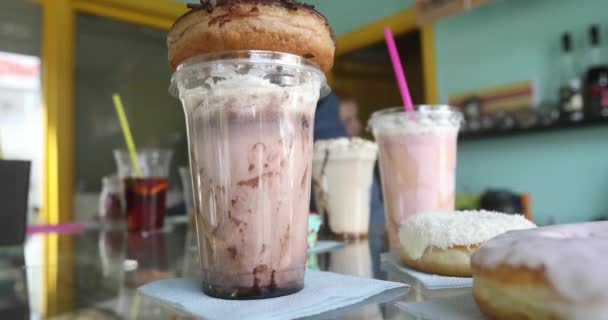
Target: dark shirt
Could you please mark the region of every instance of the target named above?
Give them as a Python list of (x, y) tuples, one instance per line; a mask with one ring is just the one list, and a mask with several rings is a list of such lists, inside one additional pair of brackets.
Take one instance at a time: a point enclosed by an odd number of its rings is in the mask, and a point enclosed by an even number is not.
[(317, 105), (314, 121), (314, 141), (318, 140), (335, 138), (347, 136), (347, 132), (339, 116), (339, 100), (336, 95), (332, 94), (320, 99)]

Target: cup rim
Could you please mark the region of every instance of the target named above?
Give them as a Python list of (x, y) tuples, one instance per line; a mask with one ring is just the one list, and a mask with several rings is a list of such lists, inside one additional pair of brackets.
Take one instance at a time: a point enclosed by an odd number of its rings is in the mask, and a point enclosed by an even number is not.
[(284, 67), (296, 68), (314, 73), (318, 77), (322, 80), (320, 99), (326, 96), (332, 91), (327, 84), (327, 80), (325, 75), (318, 64), (311, 60), (301, 56), (289, 53), (277, 51), (259, 50), (231, 50), (202, 54), (191, 57), (180, 63), (176, 69), (172, 74), (169, 89), (170, 94), (176, 97), (179, 96), (177, 85), (179, 79), (185, 72), (204, 68), (218, 62), (229, 63), (273, 64)]
[[(373, 153), (365, 154), (348, 153), (340, 154), (334, 154), (330, 156), (332, 161), (351, 160), (374, 160), (374, 162), (377, 158), (378, 149), (377, 151), (376, 149)], [(314, 153), (312, 158), (313, 162), (325, 161), (324, 157), (319, 156), (315, 156)]]
[(320, 73), (323, 73), (317, 63), (311, 60), (298, 55), (279, 51), (257, 50), (230, 50), (228, 51), (223, 51), (207, 53), (194, 56), (187, 59), (178, 65), (174, 74), (195, 66), (200, 68), (202, 63), (202, 65), (214, 63), (218, 61), (235, 61), (252, 60), (255, 62), (277, 63), (282, 65), (296, 67), (304, 67), (311, 68)]
[(456, 107), (446, 104), (420, 104), (418, 105), (414, 105), (414, 111), (409, 112), (404, 110), (404, 106), (398, 106), (390, 107), (376, 111), (371, 114), (370, 119), (375, 116), (381, 116), (389, 114), (409, 113), (413, 114), (428, 113), (444, 112), (448, 111), (460, 114), (460, 110)]
[(377, 124), (383, 118), (389, 116), (399, 116), (404, 117), (407, 115), (413, 115), (412, 119), (415, 119), (420, 116), (431, 116), (446, 115), (451, 118), (454, 122), (458, 123), (458, 127), (461, 125), (464, 119), (463, 115), (459, 108), (444, 104), (422, 104), (414, 106), (414, 111), (405, 111), (403, 107), (391, 107), (373, 112), (370, 117), (367, 124), (367, 130), (372, 131), (375, 124)]

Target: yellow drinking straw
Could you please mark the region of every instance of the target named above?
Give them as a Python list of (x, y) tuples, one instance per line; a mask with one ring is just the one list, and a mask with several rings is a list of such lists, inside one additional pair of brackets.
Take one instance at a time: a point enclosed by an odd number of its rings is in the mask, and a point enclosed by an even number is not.
[(125, 114), (123, 105), (119, 94), (115, 93), (113, 95), (113, 100), (125, 140), (135, 173), (136, 177), (141, 177), (142, 175), (141, 169), (137, 160), (137, 154), (136, 150), (127, 118)]

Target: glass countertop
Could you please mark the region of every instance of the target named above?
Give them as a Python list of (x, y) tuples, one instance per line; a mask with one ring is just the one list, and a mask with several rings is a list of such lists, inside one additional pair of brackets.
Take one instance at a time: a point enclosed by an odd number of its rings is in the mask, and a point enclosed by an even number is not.
[[(190, 316), (150, 298), (137, 294), (138, 287), (149, 282), (165, 278), (186, 277), (196, 277), (200, 272), (196, 236), (189, 229), (186, 222), (174, 220), (169, 222), (163, 232), (146, 236), (129, 233), (119, 229), (105, 229), (95, 225), (87, 227), (84, 232), (77, 234), (37, 234), (29, 236), (24, 246), (0, 248), (0, 319), (194, 319)], [(425, 290), (416, 280), (401, 273), (382, 271), (380, 264), (380, 254), (388, 250), (383, 225), (371, 225), (368, 239), (347, 243), (330, 251), (309, 255), (308, 268), (357, 276), (402, 282), (412, 286), (406, 296), (380, 295), (356, 305), (312, 317), (311, 319), (411, 319), (394, 304), (398, 301), (417, 301), (462, 294), (470, 289)]]

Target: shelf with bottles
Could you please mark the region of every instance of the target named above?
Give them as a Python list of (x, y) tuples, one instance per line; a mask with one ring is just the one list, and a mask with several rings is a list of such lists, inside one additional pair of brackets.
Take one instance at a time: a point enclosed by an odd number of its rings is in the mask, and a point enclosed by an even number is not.
[(461, 140), (478, 139), (482, 138), (548, 131), (602, 125), (608, 125), (608, 60), (602, 55), (600, 27), (596, 25), (591, 25), (588, 30), (587, 37), (588, 45), (577, 54), (574, 49), (571, 33), (566, 32), (561, 35), (562, 59), (559, 66), (559, 77), (560, 81), (558, 103), (551, 105), (545, 104), (537, 107), (517, 108), (513, 111), (502, 111), (486, 113), (480, 112), (484, 107), (479, 99), (467, 99), (460, 105), (465, 115), (466, 121), (461, 130)]
[(553, 132), (558, 131), (571, 129), (595, 127), (600, 126), (608, 126), (608, 118), (588, 118), (575, 122), (564, 119), (558, 120), (549, 124), (537, 123), (530, 126), (519, 126), (514, 124), (510, 127), (492, 128), (484, 130), (472, 131), (464, 131), (459, 134), (459, 141), (468, 141), (492, 138), (503, 137), (517, 136), (529, 134)]

